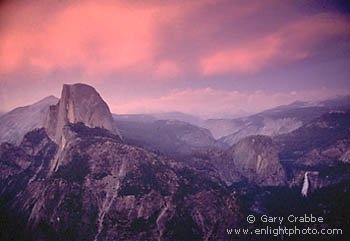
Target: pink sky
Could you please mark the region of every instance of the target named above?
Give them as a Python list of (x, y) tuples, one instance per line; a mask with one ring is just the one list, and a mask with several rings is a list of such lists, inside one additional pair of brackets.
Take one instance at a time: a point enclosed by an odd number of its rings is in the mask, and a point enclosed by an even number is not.
[(110, 0), (96, 1), (57, 1), (49, 3), (45, 1), (5, 1), (0, 4), (0, 92), (0, 109), (9, 110), (17, 106), (31, 103), (51, 94), (58, 96), (63, 83), (81, 82), (91, 84), (96, 87), (115, 113), (135, 113), (169, 111), (174, 110), (206, 116), (212, 116), (222, 112), (257, 111), (298, 100), (310, 100), (350, 93), (350, 59), (349, 6), (336, 1), (332, 3), (283, 1), (234, 1), (223, 0), (189, 1), (114, 1)]

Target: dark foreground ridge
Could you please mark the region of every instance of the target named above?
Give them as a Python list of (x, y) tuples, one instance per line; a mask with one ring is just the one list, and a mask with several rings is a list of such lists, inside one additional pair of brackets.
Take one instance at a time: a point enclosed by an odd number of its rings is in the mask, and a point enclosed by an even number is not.
[[(239, 217), (238, 207), (230, 191), (197, 172), (157, 154), (135, 147), (123, 144), (118, 137), (110, 134), (99, 128), (92, 129), (79, 124), (70, 124), (66, 129), (70, 136), (62, 153), (59, 167), (53, 173), (49, 161), (58, 146), (41, 133), (45, 132), (42, 128), (28, 134), (22, 144), (27, 150), (16, 148), (18, 160), (13, 163), (3, 163), (3, 157), (14, 151), (3, 145), (2, 164), (9, 176), (3, 179), (1, 200), (3, 216), (13, 222), (15, 217), (19, 217), (26, 232), (31, 233), (33, 240), (151, 240), (159, 238), (163, 240), (202, 240), (207, 238), (222, 239), (226, 237), (225, 227), (232, 226)], [(20, 169), (19, 161), (32, 163), (29, 167)], [(42, 145), (43, 149), (35, 150)], [(37, 153), (31, 156), (27, 153)], [(33, 136), (37, 137), (33, 143)]]

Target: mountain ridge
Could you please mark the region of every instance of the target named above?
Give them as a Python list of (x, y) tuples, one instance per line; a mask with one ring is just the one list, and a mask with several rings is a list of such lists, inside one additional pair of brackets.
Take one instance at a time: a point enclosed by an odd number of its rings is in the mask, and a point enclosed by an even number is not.
[(44, 126), (46, 115), (50, 105), (58, 103), (58, 98), (51, 95), (40, 100), (31, 105), (24, 106), (22, 107), (18, 107), (0, 116), (0, 142), (9, 142), (13, 144), (19, 144), (26, 133), (36, 128), (40, 128)]
[[(117, 124), (123, 135), (123, 139), (109, 128), (115, 124), (103, 125), (103, 120), (91, 118), (97, 96), (96, 91), (89, 91), (76, 103), (66, 89), (63, 100), (53, 108), (52, 121), (62, 121), (60, 125), (54, 125), (53, 130), (59, 131), (62, 139), (55, 139), (56, 135), (48, 134), (49, 128), (38, 128), (26, 133), (18, 146), (7, 143), (0, 144), (0, 240), (76, 240), (226, 240), (232, 238), (227, 232), (227, 228), (265, 228), (267, 223), (258, 222), (251, 224), (245, 220), (248, 215), (258, 216), (263, 214), (272, 216), (301, 215), (314, 212), (326, 219), (325, 223), (312, 225), (313, 228), (328, 228), (335, 224), (340, 228), (347, 227), (348, 222), (343, 219), (345, 209), (341, 208), (349, 199), (348, 183), (350, 179), (349, 152), (349, 113), (342, 110), (332, 111), (305, 124), (290, 133), (275, 137), (255, 135), (242, 138), (233, 145), (221, 149), (216, 146), (217, 142), (208, 130), (177, 120), (159, 120), (133, 123), (126, 121), (127, 127), (120, 120)], [(176, 160), (168, 157), (169, 153), (148, 150), (129, 141), (134, 134), (134, 140), (154, 141), (154, 147), (160, 148), (162, 144), (179, 153), (181, 148), (188, 147), (192, 153)], [(307, 197), (302, 197), (300, 190), (306, 175), (310, 184)], [(245, 240), (252, 238), (237, 234), (236, 239)], [(324, 161), (320, 157), (337, 158), (332, 162)], [(311, 165), (305, 161), (305, 157), (313, 157)], [(300, 228), (310, 227), (308, 225), (292, 223)], [(112, 116), (105, 108), (108, 119)], [(292, 153), (291, 160), (284, 158)], [(58, 119), (59, 108), (62, 114)], [(79, 101), (89, 105), (80, 105)], [(320, 240), (316, 237), (309, 240)]]

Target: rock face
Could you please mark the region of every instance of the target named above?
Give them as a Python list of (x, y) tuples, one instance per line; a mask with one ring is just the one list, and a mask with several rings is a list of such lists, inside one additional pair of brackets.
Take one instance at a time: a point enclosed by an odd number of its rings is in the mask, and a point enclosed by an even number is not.
[(202, 170), (206, 170), (208, 174), (213, 178), (218, 178), (225, 182), (229, 186), (233, 184), (242, 182), (246, 183), (253, 183), (259, 186), (280, 186), (286, 184), (286, 177), (285, 172), (279, 160), (277, 152), (271, 138), (266, 136), (256, 135), (258, 136), (253, 136), (247, 137), (237, 143), (225, 151), (211, 150), (201, 150), (194, 153), (190, 162), (193, 167)]
[(232, 158), (232, 161), (234, 165), (242, 175), (246, 177), (250, 182), (254, 182), (260, 185), (270, 185), (268, 186), (282, 185), (285, 180), (285, 173), (280, 163), (277, 152), (274, 146), (270, 137), (258, 135), (259, 136), (251, 136), (243, 139), (231, 147), (227, 152)]
[(101, 97), (93, 87), (83, 84), (78, 84), (70, 85), (64, 84), (60, 100), (57, 105), (50, 107), (47, 117), (45, 126), (48, 136), (57, 143), (61, 143), (63, 127), (68, 123), (76, 123), (80, 122), (89, 127), (99, 127), (104, 128), (120, 136), (119, 130), (115, 127), (112, 116), (108, 107)]
[(53, 96), (49, 96), (31, 105), (26, 106), (17, 108), (11, 111), (0, 116), (0, 143), (4, 142), (8, 142), (12, 144), (18, 145), (22, 140), (23, 136), (27, 133), (37, 128), (42, 128), (44, 125), (48, 110), (50, 105), (56, 104), (59, 99)]

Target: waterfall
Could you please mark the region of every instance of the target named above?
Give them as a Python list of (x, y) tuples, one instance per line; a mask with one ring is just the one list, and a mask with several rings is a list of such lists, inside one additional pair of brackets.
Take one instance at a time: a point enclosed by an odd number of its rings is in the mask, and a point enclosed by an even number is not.
[(309, 183), (308, 176), (309, 172), (305, 172), (304, 176), (304, 180), (301, 192), (302, 196), (306, 197), (308, 192), (309, 187)]

